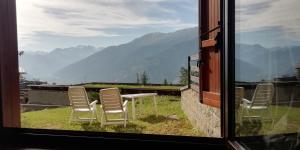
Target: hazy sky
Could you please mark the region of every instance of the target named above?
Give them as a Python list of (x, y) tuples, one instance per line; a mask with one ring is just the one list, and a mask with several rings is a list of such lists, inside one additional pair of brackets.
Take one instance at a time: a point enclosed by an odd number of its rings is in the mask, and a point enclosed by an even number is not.
[(185, 28), (194, 27), (198, 25), (198, 0), (17, 0), (17, 14), (18, 28), (19, 50), (32, 51), (49, 51), (55, 48), (61, 48), (80, 45), (92, 45), (98, 47), (104, 47), (112, 45), (116, 45), (130, 41), (139, 36), (152, 32), (169, 32)]
[(241, 42), (245, 43), (253, 44), (257, 43), (262, 45), (266, 47), (271, 47), (296, 45), (300, 45), (300, 14), (299, 12), (300, 0), (236, 0), (236, 6), (237, 32), (241, 32), (238, 37)]
[[(55, 48), (61, 48), (80, 45), (90, 45), (98, 47), (104, 47), (128, 42), (135, 38), (150, 32), (169, 32), (184, 28), (193, 27), (198, 26), (198, 0), (17, 0), (18, 33), (19, 39), (19, 49), (27, 51), (49, 51)], [(299, 12), (300, 0), (237, 0), (236, 14), (238, 35), (236, 40), (249, 44), (260, 44), (266, 47), (270, 47), (292, 45), (300, 45), (300, 14)]]

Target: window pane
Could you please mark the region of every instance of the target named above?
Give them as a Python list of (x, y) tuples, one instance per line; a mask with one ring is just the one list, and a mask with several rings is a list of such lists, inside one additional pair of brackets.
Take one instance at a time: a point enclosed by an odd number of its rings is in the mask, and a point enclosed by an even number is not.
[(236, 128), (236, 136), (250, 136), (292, 133), (299, 132), (300, 128), (300, 59), (300, 20), (299, 9), (300, 1), (296, 0), (291, 0), (287, 1), (281, 0), (236, 0), (236, 28), (235, 75)]
[[(21, 105), (22, 110), (21, 123), (21, 128), (38, 128), (60, 130), (71, 130), (105, 132), (112, 132), (190, 136), (209, 136), (220, 137), (220, 109), (200, 104), (199, 92), (188, 88), (188, 57), (199, 53), (198, 18), (198, 0), (128, 0), (123, 1), (109, 0), (51, 0), (17, 0), (18, 35)], [(199, 69), (196, 61), (190, 63), (194, 69), (193, 75), (196, 83), (199, 75)], [(215, 13), (220, 9), (215, 1), (216, 8)], [(117, 122), (110, 119), (124, 119)], [(199, 84), (194, 88), (199, 90)]]

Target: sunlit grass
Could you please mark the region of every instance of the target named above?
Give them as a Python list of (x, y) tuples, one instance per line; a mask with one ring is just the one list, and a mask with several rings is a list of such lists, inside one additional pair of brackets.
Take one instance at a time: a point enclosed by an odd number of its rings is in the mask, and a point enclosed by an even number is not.
[[(136, 133), (151, 134), (181, 135), (186, 136), (206, 136), (203, 132), (194, 129), (185, 115), (182, 111), (180, 105), (180, 97), (168, 96), (159, 96), (157, 99), (158, 113), (158, 117), (155, 116), (154, 106), (151, 98), (145, 98), (143, 106), (139, 102), (136, 107), (137, 113), (137, 118), (134, 122), (132, 119), (131, 110), (131, 102), (128, 103), (129, 114), (129, 122), (126, 128), (123, 127), (123, 125), (109, 125), (101, 128), (100, 123), (94, 123), (90, 125), (87, 123), (77, 123), (69, 124), (69, 120), (71, 109), (70, 107), (52, 109), (22, 113), (21, 116), (21, 127), (24, 128), (54, 129), (61, 130), (75, 130), (84, 131), (107, 132)], [(172, 119), (167, 116), (171, 115), (175, 116), (179, 119)], [(98, 113), (100, 119), (100, 109), (99, 105), (97, 107)]]

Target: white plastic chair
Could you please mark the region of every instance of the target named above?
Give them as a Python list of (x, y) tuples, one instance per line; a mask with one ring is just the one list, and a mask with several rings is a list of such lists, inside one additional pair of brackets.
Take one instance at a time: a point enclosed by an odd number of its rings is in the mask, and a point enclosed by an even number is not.
[[(68, 89), (68, 94), (70, 102), (70, 104), (72, 108), (70, 119), (69, 121), (70, 123), (74, 121), (88, 121), (91, 123), (98, 118), (96, 106), (97, 100), (96, 100), (91, 103), (90, 104), (88, 96), (84, 87), (80, 86), (70, 86)], [(91, 116), (89, 117), (83, 118), (85, 117), (80, 117), (79, 113), (90, 113)]]
[[(123, 104), (123, 101), (121, 97), (120, 92), (118, 88), (107, 88), (109, 89), (104, 89), (100, 90), (100, 95), (99, 93), (100, 98), (102, 111), (101, 116), (101, 127), (105, 126), (103, 125), (116, 124), (123, 124), (125, 128), (128, 116), (127, 105), (128, 101), (126, 100)], [(109, 119), (108, 116), (110, 114), (121, 114), (124, 116), (120, 119)]]
[[(255, 90), (251, 101), (247, 100), (248, 99), (243, 98), (242, 110), (242, 114), (244, 114), (244, 110), (246, 112), (247, 116), (243, 116), (243, 117), (247, 117), (250, 119), (251, 117), (262, 118), (265, 120), (268, 119), (272, 121), (272, 125), (273, 124), (273, 120), (272, 113), (269, 108), (270, 105), (272, 101), (274, 93), (274, 85), (271, 83), (266, 83), (262, 84), (258, 84)], [(250, 116), (250, 111), (261, 111), (260, 115), (258, 116)], [(263, 115), (264, 113), (269, 115), (268, 116), (267, 118), (266, 115)]]

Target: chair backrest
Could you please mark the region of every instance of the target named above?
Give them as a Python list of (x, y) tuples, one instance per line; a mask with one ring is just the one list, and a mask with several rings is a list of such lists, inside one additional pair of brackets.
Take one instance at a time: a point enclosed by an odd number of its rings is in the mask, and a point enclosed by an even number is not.
[(242, 104), (242, 100), (244, 97), (244, 88), (242, 87), (235, 87), (235, 109), (239, 109), (241, 102)]
[(90, 109), (88, 96), (87, 95), (85, 88), (82, 86), (70, 86), (68, 89), (68, 94), (70, 102), (70, 103), (74, 109), (78, 108), (82, 109), (82, 108), (86, 109), (86, 108)]
[(119, 89), (117, 88), (109, 88), (105, 89), (101, 89), (99, 94), (102, 107), (105, 111), (116, 110), (123, 110), (123, 104)]
[(254, 92), (254, 94), (252, 98), (252, 102), (251, 107), (256, 106), (268, 106), (272, 101), (273, 96), (274, 92), (274, 85), (271, 83), (265, 83), (261, 84), (258, 84)]

